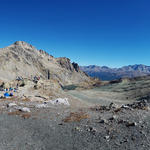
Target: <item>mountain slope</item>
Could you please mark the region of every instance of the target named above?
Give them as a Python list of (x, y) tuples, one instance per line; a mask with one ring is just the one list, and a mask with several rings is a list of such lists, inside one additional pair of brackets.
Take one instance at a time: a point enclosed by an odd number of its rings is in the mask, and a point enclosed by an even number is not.
[(1, 61), (0, 70), (0, 79), (6, 81), (14, 80), (17, 76), (21, 76), (25, 78), (30, 78), (34, 76), (39, 76), (44, 79), (47, 79), (49, 73), (50, 79), (54, 79), (60, 82), (62, 85), (75, 84), (86, 81), (91, 81), (91, 78), (85, 74), (85, 73), (80, 70), (78, 64), (74, 63), (71, 63), (69, 59), (64, 57), (62, 58), (55, 58), (44, 51), (42, 50), (37, 50), (36, 48), (29, 44), (25, 42), (21, 41), (18, 41), (13, 44), (5, 48), (1, 48), (0, 51), (0, 63)]
[(121, 68), (110, 68), (105, 66), (101, 66), (103, 67), (93, 65), (87, 66), (81, 66), (80, 69), (85, 72), (89, 75), (93, 77), (97, 77), (103, 80), (112, 80), (121, 78), (126, 77), (130, 77), (130, 78), (134, 77), (141, 76), (149, 75), (150, 73), (150, 66), (146, 66), (141, 64), (139, 65), (133, 65), (125, 66)]

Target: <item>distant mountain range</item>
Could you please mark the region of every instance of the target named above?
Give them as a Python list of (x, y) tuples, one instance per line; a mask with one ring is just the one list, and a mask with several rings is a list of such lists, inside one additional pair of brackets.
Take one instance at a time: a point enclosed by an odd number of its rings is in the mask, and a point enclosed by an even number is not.
[(149, 75), (150, 73), (150, 66), (148, 66), (140, 64), (134, 64), (136, 65), (123, 66), (125, 67), (117, 68), (110, 68), (106, 66), (98, 66), (94, 65), (86, 66), (80, 66), (80, 69), (86, 73), (90, 76), (93, 77), (97, 77), (101, 79), (102, 80), (113, 80), (126, 77), (131, 77), (129, 78), (135, 77)]

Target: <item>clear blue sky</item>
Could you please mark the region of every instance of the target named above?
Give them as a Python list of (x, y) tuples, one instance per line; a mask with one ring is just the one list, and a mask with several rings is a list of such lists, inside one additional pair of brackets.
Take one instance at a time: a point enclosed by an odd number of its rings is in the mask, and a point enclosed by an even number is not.
[(43, 49), (56, 57), (63, 56), (69, 57), (73, 61), (77, 62), (81, 65), (106, 65), (112, 67), (118, 67), (130, 64), (143, 64), (150, 65), (150, 0), (46, 0), (0, 0), (0, 47), (4, 47), (13, 43), (19, 40), (25, 41), (33, 45), (39, 49)]

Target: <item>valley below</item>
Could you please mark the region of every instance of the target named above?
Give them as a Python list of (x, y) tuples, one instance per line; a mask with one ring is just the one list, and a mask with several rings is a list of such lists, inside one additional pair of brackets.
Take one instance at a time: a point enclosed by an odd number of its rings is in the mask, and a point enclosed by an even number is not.
[(88, 103), (92, 105), (93, 104), (108, 105), (112, 102), (116, 103), (117, 104), (124, 104), (131, 103), (142, 98), (149, 96), (150, 86), (150, 76), (144, 76), (146, 77), (128, 78), (123, 78), (125, 79), (111, 81), (111, 82), (105, 85), (103, 85), (99, 87), (94, 88), (85, 90), (72, 90), (68, 91), (69, 94), (73, 96)]

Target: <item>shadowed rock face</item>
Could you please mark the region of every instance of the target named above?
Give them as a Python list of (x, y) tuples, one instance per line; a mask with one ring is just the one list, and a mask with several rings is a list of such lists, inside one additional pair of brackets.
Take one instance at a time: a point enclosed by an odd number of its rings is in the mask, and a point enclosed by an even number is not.
[(80, 71), (79, 65), (78, 67), (78, 64), (73, 62), (72, 64), (73, 66), (77, 73), (78, 72)]
[(57, 58), (57, 61), (58, 63), (61, 67), (71, 71), (74, 71), (74, 68), (72, 64), (71, 63), (69, 58), (61, 57), (63, 58)]
[(66, 68), (66, 69), (71, 71), (82, 72), (80, 69), (78, 64), (73, 62), (74, 63), (71, 63), (69, 58), (61, 57), (62, 58), (57, 58), (57, 61), (61, 67)]
[(63, 85), (70, 84), (75, 84), (79, 83), (83, 81), (89, 81), (92, 79), (91, 78), (87, 76), (81, 71), (76, 63), (71, 64), (70, 59), (64, 57), (62, 58), (55, 58), (46, 52), (42, 50), (37, 50), (36, 48), (29, 44), (25, 42), (21, 41), (18, 41), (13, 44), (5, 48), (1, 48), (0, 51), (0, 63), (1, 61), (0, 70), (0, 79), (6, 81), (12, 80), (16, 78), (18, 76), (29, 78), (36, 75), (39, 76), (44, 79), (47, 79), (48, 75), (48, 71), (51, 79), (54, 79), (58, 81)]

